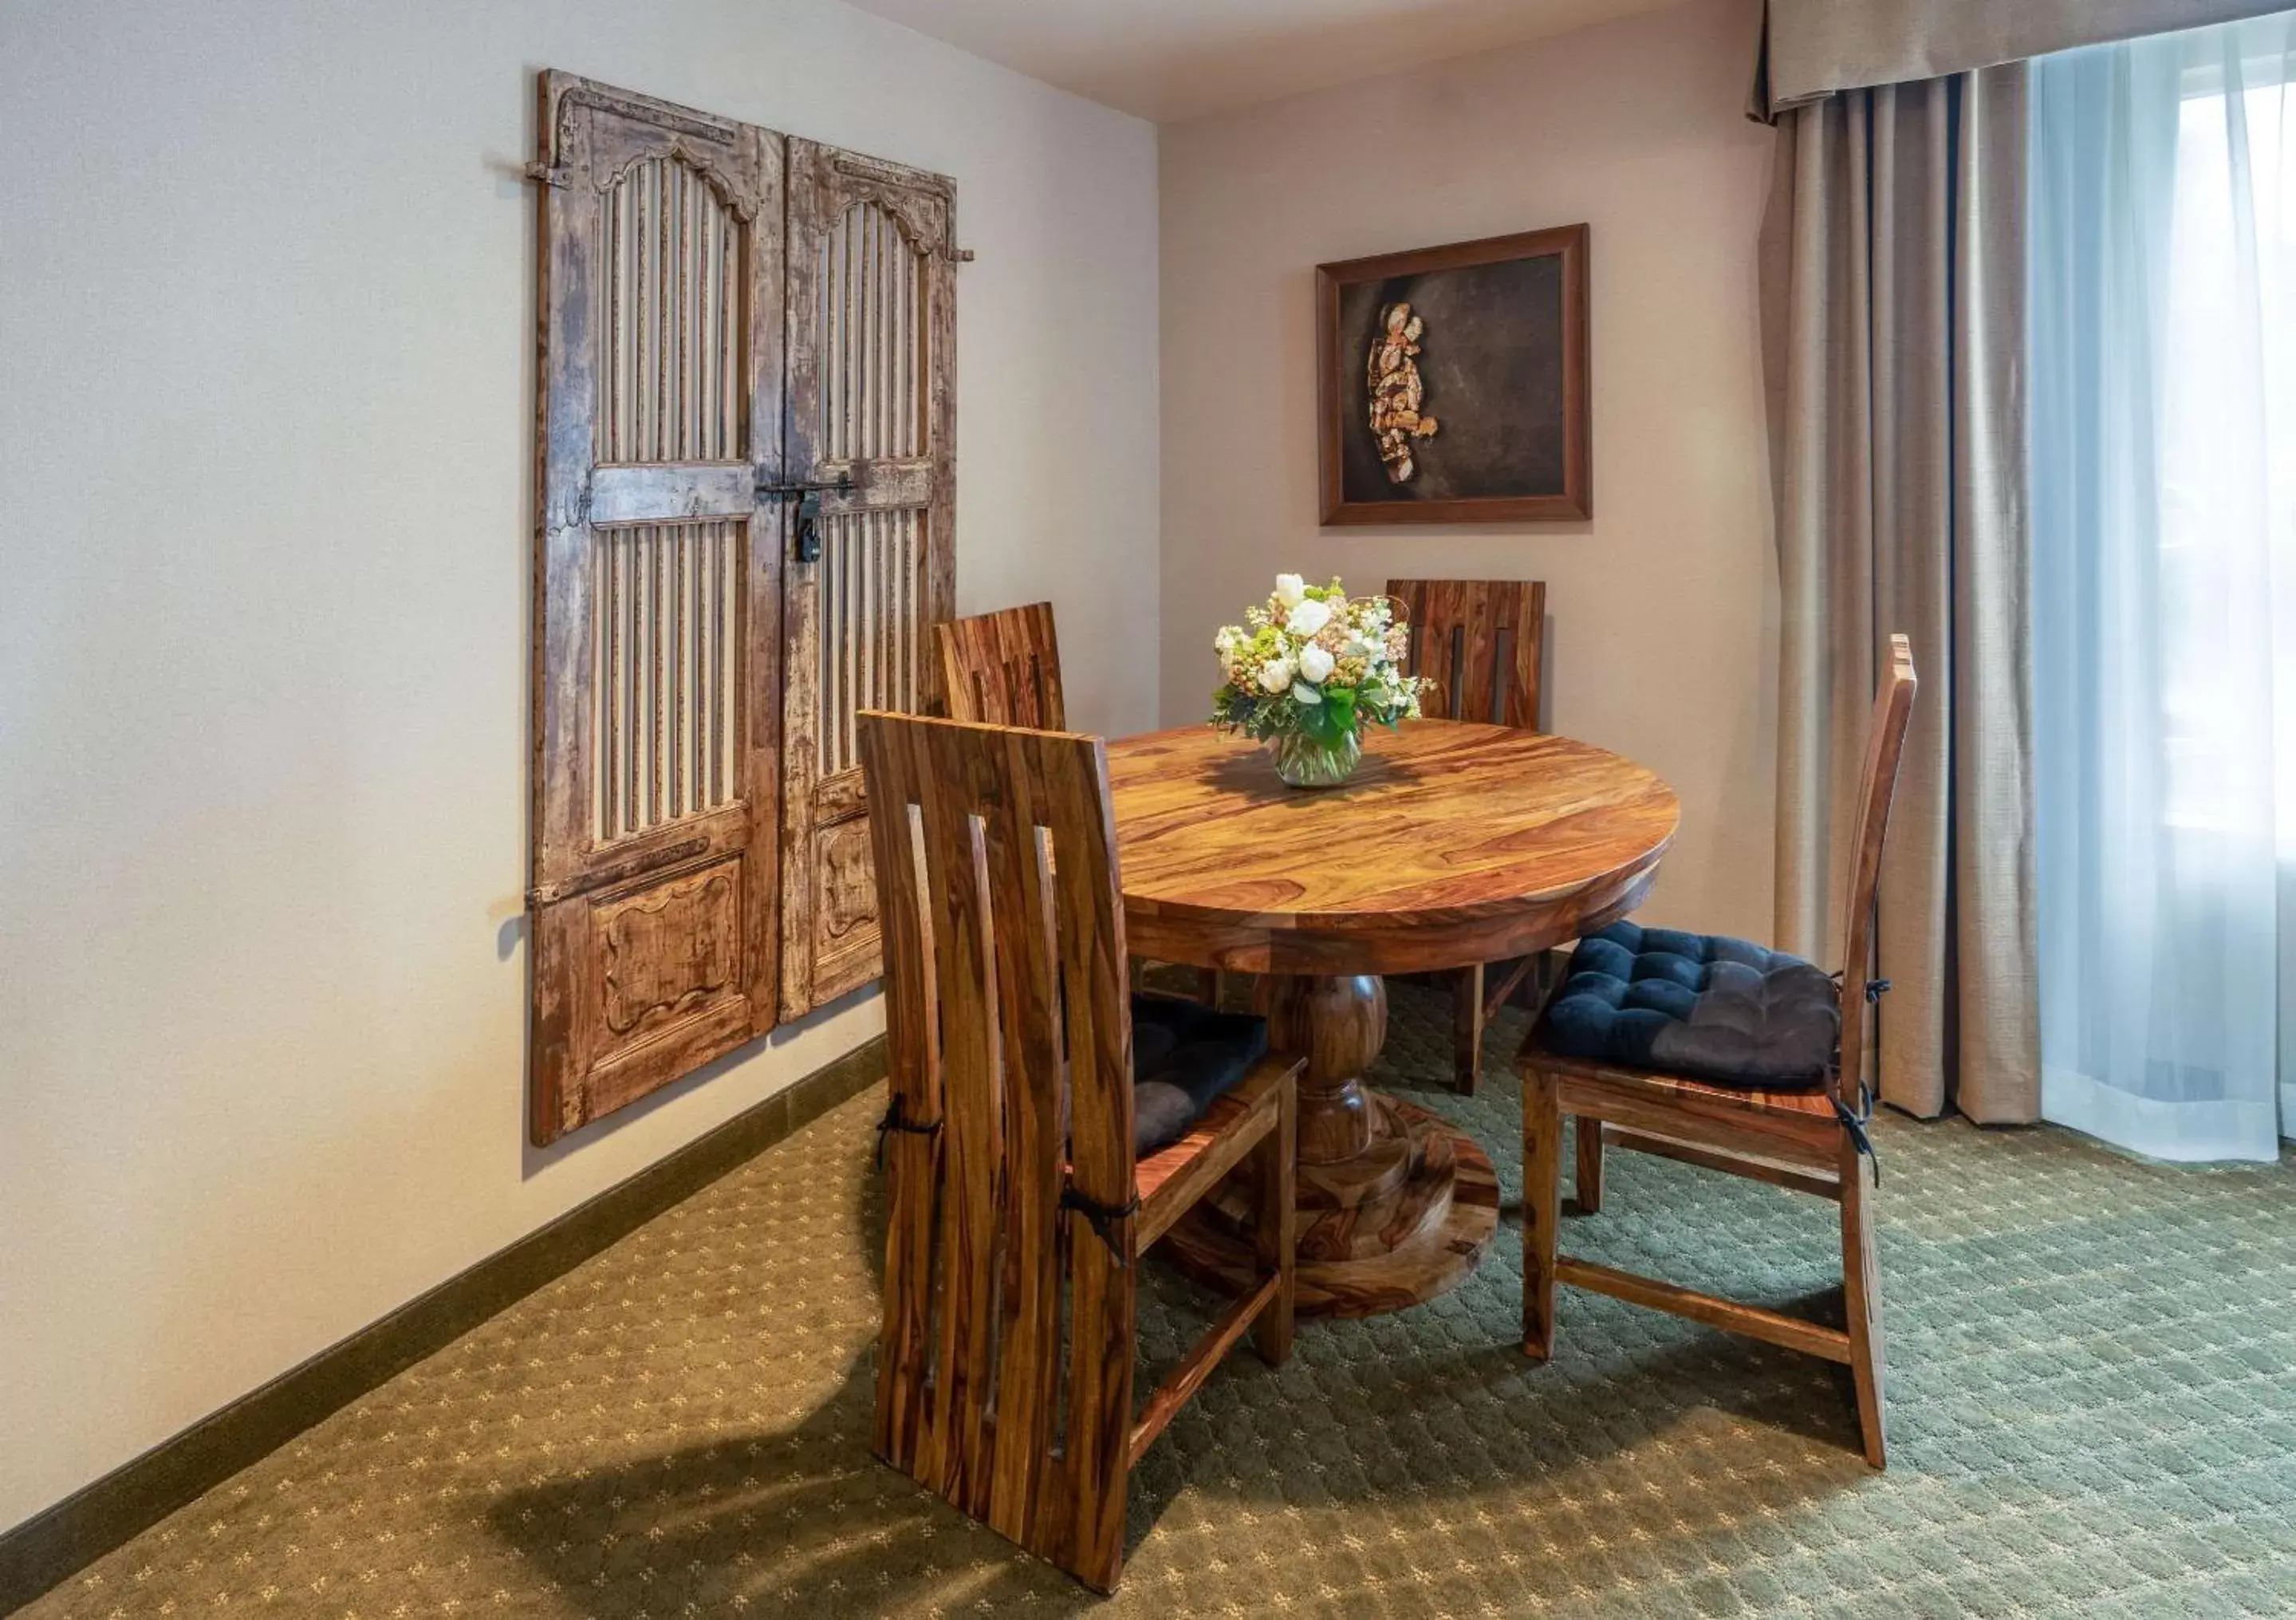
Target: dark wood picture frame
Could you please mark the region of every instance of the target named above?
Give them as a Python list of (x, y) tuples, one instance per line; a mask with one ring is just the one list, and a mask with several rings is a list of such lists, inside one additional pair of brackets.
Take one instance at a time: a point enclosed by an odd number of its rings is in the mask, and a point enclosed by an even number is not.
[[(1415, 524), (1580, 521), (1592, 517), (1588, 310), (1589, 226), (1580, 224), (1316, 266), (1321, 522), (1325, 525)], [(1551, 340), (1560, 349), (1560, 487), (1549, 492), (1368, 499), (1349, 498), (1346, 434), (1369, 434), (1362, 416), (1364, 355), (1343, 351), (1342, 300), (1347, 288), (1362, 284), (1543, 258), (1560, 261), (1559, 329)], [(1428, 397), (1429, 414), (1440, 415), (1439, 390)]]

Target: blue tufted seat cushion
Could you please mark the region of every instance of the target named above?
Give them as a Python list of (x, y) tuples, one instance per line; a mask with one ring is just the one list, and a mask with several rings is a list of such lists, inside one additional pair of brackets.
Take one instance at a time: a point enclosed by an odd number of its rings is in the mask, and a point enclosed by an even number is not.
[(1258, 1016), (1218, 1011), (1194, 1002), (1161, 996), (1135, 994), (1132, 1001), (1136, 1156), (1144, 1157), (1180, 1139), (1213, 1101), (1243, 1078), (1267, 1050), (1267, 1022)]
[(1543, 1024), (1542, 1043), (1554, 1054), (1667, 1073), (1718, 1085), (1751, 1090), (1808, 1090), (1823, 1086), (1834, 1058), (1839, 1033), (1838, 985), (1809, 962), (1739, 939), (1651, 928), (1623, 921), (1582, 941), (1573, 952), (1564, 983), (1550, 1004)]

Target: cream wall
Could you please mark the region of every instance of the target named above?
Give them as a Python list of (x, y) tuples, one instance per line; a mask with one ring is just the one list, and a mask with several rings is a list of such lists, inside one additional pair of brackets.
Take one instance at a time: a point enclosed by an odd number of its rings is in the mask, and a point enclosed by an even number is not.
[[(1157, 598), (1155, 131), (871, 17), (816, 0), (398, 0), (0, 2), (0, 1528), (12, 1524), (855, 1045), (881, 1027), (873, 1001), (837, 1009), (545, 1154), (523, 1147), (526, 607), (531, 452), (534, 199), (516, 171), (532, 152), (533, 70), (547, 64), (955, 176), (962, 240), (980, 256), (961, 272), (959, 595), (967, 609), (1048, 593), (1072, 622), (1112, 595), (1152, 622)], [(1153, 721), (1153, 649), (1077, 634), (1064, 651), (1078, 723), (1123, 732)]]
[[(1548, 583), (1551, 726), (1649, 763), (1681, 794), (1684, 823), (1646, 916), (1766, 937), (1771, 923), (1775, 594), (1758, 347), (1755, 248), (1772, 138), (1742, 116), (1757, 11), (1751, 0), (1701, 0), (1546, 41), (1161, 130), (1163, 368), (1162, 720), (1171, 725), (1201, 718), (1214, 681), (1210, 637), (1283, 568), (1376, 590), (1391, 576), (1544, 578)], [(1596, 517), (1582, 525), (1318, 530), (1312, 270), (1316, 263), (1580, 221), (1592, 224), (1592, 376)]]

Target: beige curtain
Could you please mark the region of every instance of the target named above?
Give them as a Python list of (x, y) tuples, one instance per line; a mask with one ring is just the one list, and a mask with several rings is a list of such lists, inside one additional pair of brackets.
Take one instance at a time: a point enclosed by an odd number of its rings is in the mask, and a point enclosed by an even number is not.
[(2284, 9), (2290, 0), (1766, 0), (1757, 93), (1758, 116), (1775, 117), (1786, 109), (1837, 91), (1928, 79), (2086, 45), (2217, 23)]
[(1828, 963), (1838, 960), (1843, 860), (1880, 647), (1891, 630), (1910, 634), (1921, 684), (1889, 837), (1880, 892), (1876, 972), (1895, 986), (1877, 1009), (1879, 1094), (1894, 1106), (1926, 1117), (1954, 1105), (1980, 1122), (2028, 1122), (2038, 1117), (2039, 1069), (2035, 990), (2027, 519), (2023, 498), (2024, 65), (1840, 95), (1785, 114), (1765, 238), (1764, 285), (1782, 595), (1776, 925), (1780, 946)]

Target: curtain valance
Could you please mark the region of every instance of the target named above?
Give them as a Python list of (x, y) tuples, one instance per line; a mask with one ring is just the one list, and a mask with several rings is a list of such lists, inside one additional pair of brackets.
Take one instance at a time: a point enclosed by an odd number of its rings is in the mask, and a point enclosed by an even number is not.
[(2209, 25), (2287, 9), (2292, 0), (1767, 0), (1751, 113), (1760, 119), (1840, 90), (1928, 79), (2087, 45)]

